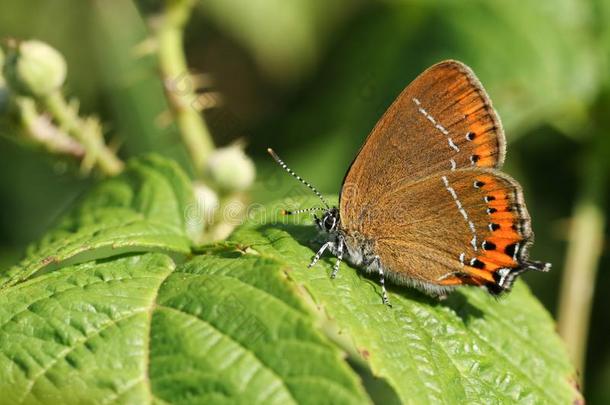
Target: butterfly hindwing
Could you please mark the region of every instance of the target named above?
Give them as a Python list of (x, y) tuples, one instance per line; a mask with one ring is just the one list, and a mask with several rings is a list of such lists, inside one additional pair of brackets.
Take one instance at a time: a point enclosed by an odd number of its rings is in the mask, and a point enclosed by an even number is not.
[(533, 238), (530, 223), (530, 218), (524, 203), (520, 186), (509, 176), (492, 169), (467, 168), (443, 171), (403, 185), (396, 189), (387, 191), (376, 204), (364, 207), (365, 211), (354, 230), (373, 241), (375, 250), (390, 277), (400, 282), (422, 286), (432, 291), (434, 286), (449, 286), (459, 284), (485, 285), (493, 294), (509, 290), (516, 275), (532, 266), (542, 271), (541, 264), (528, 261), (528, 248)]

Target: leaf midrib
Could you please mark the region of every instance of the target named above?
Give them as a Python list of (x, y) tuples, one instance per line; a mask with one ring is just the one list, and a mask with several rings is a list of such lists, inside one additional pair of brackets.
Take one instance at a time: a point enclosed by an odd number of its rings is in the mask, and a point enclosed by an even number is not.
[(154, 397), (156, 396), (153, 393), (150, 378), (150, 362), (152, 326), (152, 318), (153, 312), (157, 305), (157, 301), (159, 292), (164, 283), (171, 275), (175, 273), (176, 267), (175, 263), (172, 260), (170, 269), (160, 281), (152, 298), (149, 306), (146, 310), (147, 322), (147, 331), (145, 335), (146, 342), (144, 344), (145, 348), (143, 374), (143, 381), (149, 394), (151, 405)]

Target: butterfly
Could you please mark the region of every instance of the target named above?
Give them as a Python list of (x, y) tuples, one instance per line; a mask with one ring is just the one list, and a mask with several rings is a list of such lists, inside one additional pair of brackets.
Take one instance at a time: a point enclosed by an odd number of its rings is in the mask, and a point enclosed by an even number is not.
[(491, 295), (500, 295), (510, 290), (517, 276), (528, 270), (548, 271), (551, 264), (529, 260), (528, 251), (534, 238), (521, 187), (515, 179), (500, 171), (505, 158), (506, 142), (501, 122), (485, 90), (470, 68), (458, 61), (447, 60), (428, 68), (406, 87), (384, 114), (370, 133), (344, 177), (338, 207), (331, 206), (315, 188), (296, 174), (269, 148), (269, 153), (286, 170), (313, 191), (325, 206), (284, 212), (288, 215), (306, 212), (324, 211), (321, 217), (312, 216), (325, 241), (308, 266), (313, 267), (327, 249), (337, 258), (330, 277), (335, 277), (343, 259), (367, 272), (379, 273), (383, 303), (390, 305), (384, 283), (386, 278), (394, 284), (414, 287), (432, 296), (443, 297), (460, 285), (484, 287)]

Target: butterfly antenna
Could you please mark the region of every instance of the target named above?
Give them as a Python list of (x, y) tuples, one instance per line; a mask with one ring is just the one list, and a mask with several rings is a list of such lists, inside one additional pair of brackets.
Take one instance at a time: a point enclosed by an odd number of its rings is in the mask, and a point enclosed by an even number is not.
[(292, 215), (304, 213), (309, 212), (322, 211), (326, 211), (326, 208), (314, 207), (316, 208), (311, 208), (294, 210), (292, 211), (283, 209), (281, 212), (282, 215)]
[[(268, 148), (267, 151), (280, 166), (285, 169), (288, 173), (294, 177), (303, 184), (308, 187), (311, 191), (315, 193), (322, 202), (325, 205), (326, 209), (331, 209), (329, 205), (322, 195), (317, 190), (317, 189), (298, 175), (284, 163), (274, 151), (270, 148)], [(297, 213), (294, 210), (293, 213)], [(286, 214), (289, 215), (291, 214)]]

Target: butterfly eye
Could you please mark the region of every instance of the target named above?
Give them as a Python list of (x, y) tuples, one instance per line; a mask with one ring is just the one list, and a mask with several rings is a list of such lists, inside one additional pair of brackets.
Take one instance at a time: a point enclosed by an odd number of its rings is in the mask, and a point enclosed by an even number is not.
[(331, 215), (327, 215), (324, 220), (324, 226), (327, 231), (331, 231), (334, 227), (336, 222), (336, 219)]

